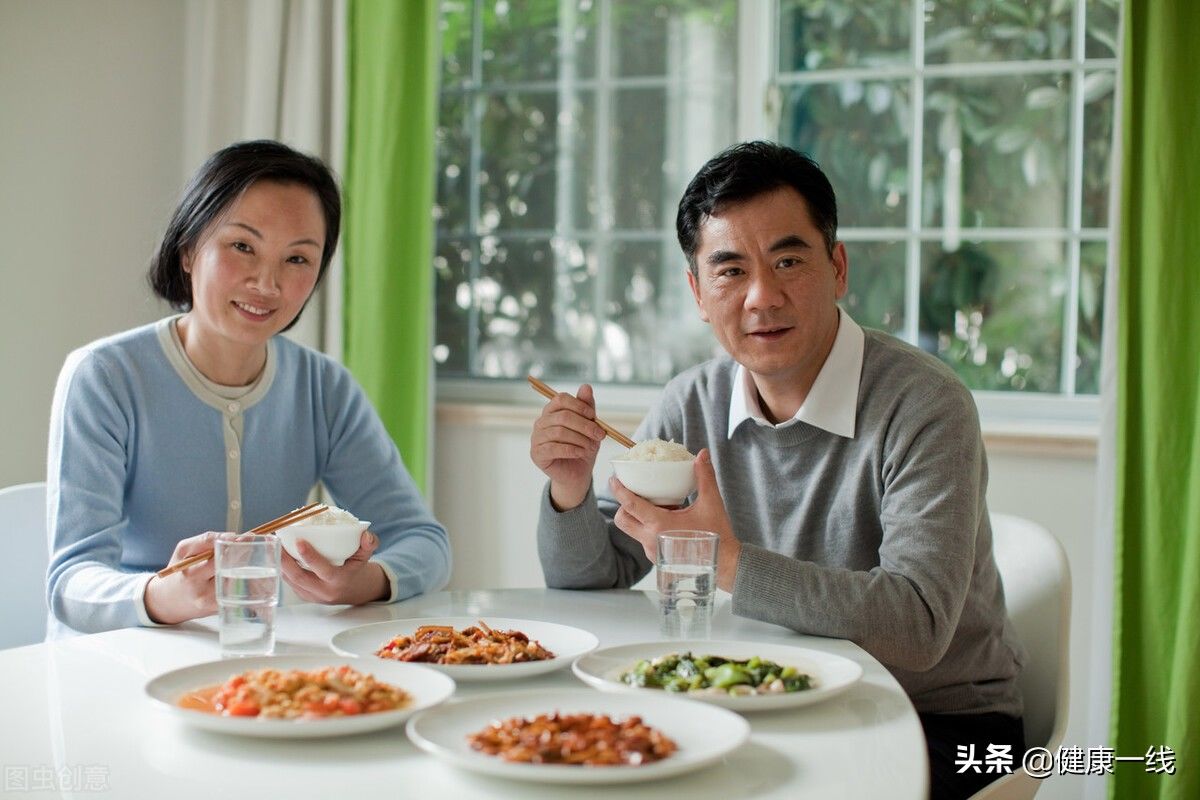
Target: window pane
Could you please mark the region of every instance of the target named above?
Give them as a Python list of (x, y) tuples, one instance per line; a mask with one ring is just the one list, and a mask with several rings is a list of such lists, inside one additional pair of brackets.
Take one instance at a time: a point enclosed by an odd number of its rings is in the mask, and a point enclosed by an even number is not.
[(435, 281), (435, 303), (436, 319), (434, 357), (439, 373), (446, 375), (466, 375), (469, 369), (468, 348), (470, 309), (473, 301), (469, 277), (472, 254), (469, 244), (463, 239), (439, 239), (434, 259)]
[[(481, 125), (480, 219), (479, 226), (482, 233), (506, 229), (553, 229), (556, 217), (557, 175), (558, 97), (553, 93), (527, 93), (507, 92), (485, 96), (486, 105)], [(567, 151), (567, 159), (576, 163), (579, 155), (573, 147)]]
[(907, 85), (903, 82), (849, 80), (838, 83), (790, 86), (784, 92), (780, 134), (782, 141), (808, 154), (817, 161), (828, 176), (838, 196), (839, 224), (846, 226), (903, 226), (906, 220), (907, 144), (911, 126), (911, 109)]
[(1015, 0), (926, 0), (925, 55), (926, 63), (951, 63), (1019, 60), (1044, 60), (1070, 58), (1073, 0), (1041, 0), (1037, 2), (1019, 2)]
[(470, 171), (470, 139), (469, 116), (470, 100), (466, 94), (443, 94), (439, 106), (439, 116), (435, 132), (438, 168), (437, 181), (437, 195), (432, 214), (440, 228), (452, 231), (467, 231), (469, 224)]
[(613, 94), (613, 125), (610, 135), (613, 147), (614, 214), (616, 228), (662, 230), (666, 225), (665, 210), (669, 207), (664, 176), (664, 158), (667, 131), (663, 120), (666, 93), (664, 89), (619, 90)]
[(673, 0), (669, 2), (616, 2), (611, 5), (614, 28), (614, 49), (613, 72), (621, 76), (661, 76), (669, 73), (680, 74), (678, 63), (689, 61), (715, 62), (724, 75), (734, 66), (736, 51), (736, 4), (725, 0), (693, 0), (683, 3)]
[(1104, 308), (1105, 279), (1108, 248), (1107, 242), (1081, 242), (1076, 372), (1076, 394), (1098, 394), (1100, 377), (1102, 324)]
[(440, 7), (439, 27), (441, 34), (442, 86), (446, 87), (461, 83), (471, 77), (472, 67), (472, 3), (468, 0), (442, 0)]
[(980, 390), (1019, 390), (1056, 393), (1060, 387), (1063, 310), (1067, 281), (1064, 244), (1060, 240), (1022, 243), (963, 243), (951, 250), (936, 242), (923, 245), (919, 333), (920, 347), (938, 355), (953, 368), (968, 387)]
[(613, 220), (616, 228), (639, 230), (673, 230), (677, 203), (686, 185), (700, 164), (733, 141), (733, 99), (731, 85), (720, 85), (693, 88), (673, 86), (665, 89), (626, 89), (612, 92), (612, 120), (607, 139), (612, 145)]
[(1081, 225), (1085, 227), (1106, 228), (1108, 223), (1108, 210), (1111, 179), (1115, 74), (1111, 71), (1088, 73), (1084, 79), (1084, 116)]
[(857, 0), (853, 2), (815, 3), (810, 0), (781, 0), (779, 23), (779, 70), (783, 72), (910, 63), (912, 3), (895, 0)]
[(1118, 50), (1116, 41), (1119, 17), (1119, 0), (1087, 0), (1085, 16), (1086, 33), (1085, 56), (1089, 58), (1114, 58)]
[(1066, 227), (1068, 143), (1069, 78), (1064, 74), (928, 80), (924, 129), (923, 223), (936, 227)]
[(607, 320), (599, 338), (598, 380), (661, 384), (683, 369), (711, 357), (719, 348), (708, 326), (699, 319), (684, 273), (685, 261), (675, 240), (614, 242), (611, 251), (611, 280), (608, 293)]
[[(547, 81), (558, 80), (561, 63), (573, 63), (576, 77), (589, 77), (594, 73), (596, 4), (590, 0), (579, 0), (562, 4), (557, 0), (482, 0), (483, 11), (482, 72), (484, 82)], [(560, 4), (566, 6), (567, 16), (560, 21)]]
[(595, 328), (593, 276), (596, 268), (590, 247), (575, 241), (523, 240), (484, 236), (480, 244), (480, 277), (474, 288), (474, 298), (479, 310), (478, 347), (472, 372), (483, 377), (514, 378), (531, 374), (583, 380), (591, 376), (595, 339)]
[(847, 293), (841, 301), (841, 305), (860, 326), (879, 329), (895, 334), (902, 333), (904, 326), (906, 245), (902, 242), (849, 242), (846, 246), (849, 263), (849, 285)]
[(559, 115), (557, 136), (556, 153), (563, 172), (556, 177), (563, 193), (561, 207), (556, 208), (557, 230), (566, 232), (594, 229), (600, 214), (599, 197), (595, 169), (596, 147), (596, 93), (592, 91), (579, 91), (574, 94), (569, 109)]

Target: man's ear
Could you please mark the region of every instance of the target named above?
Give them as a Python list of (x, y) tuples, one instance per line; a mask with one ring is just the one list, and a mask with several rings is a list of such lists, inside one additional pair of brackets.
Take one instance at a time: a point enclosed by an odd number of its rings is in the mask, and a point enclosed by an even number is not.
[(701, 296), (698, 279), (694, 270), (688, 267), (685, 271), (690, 288), (697, 306), (700, 319), (707, 323), (710, 321)]
[(835, 245), (832, 257), (835, 273), (836, 286), (835, 290), (837, 299), (842, 299), (848, 290), (848, 273), (849, 267), (848, 260), (848, 256), (843, 242), (838, 241)]

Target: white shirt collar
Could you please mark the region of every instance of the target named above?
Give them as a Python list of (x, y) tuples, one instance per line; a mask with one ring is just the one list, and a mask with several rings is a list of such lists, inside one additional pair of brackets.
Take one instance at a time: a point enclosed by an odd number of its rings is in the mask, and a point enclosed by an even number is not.
[(739, 363), (734, 376), (729, 415), (728, 437), (732, 438), (735, 431), (745, 420), (752, 419), (760, 426), (784, 428), (802, 421), (837, 435), (849, 438), (855, 437), (857, 401), (863, 362), (864, 336), (862, 329), (839, 307), (839, 325), (834, 344), (804, 402), (792, 419), (774, 425), (766, 420), (759, 404), (757, 391), (747, 370)]

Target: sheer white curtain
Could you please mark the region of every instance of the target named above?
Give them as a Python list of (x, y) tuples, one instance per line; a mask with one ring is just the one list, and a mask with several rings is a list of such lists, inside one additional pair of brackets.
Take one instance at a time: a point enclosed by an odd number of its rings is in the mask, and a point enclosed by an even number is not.
[[(1072, 665), (1072, 672), (1088, 670), (1091, 689), (1087, 710), (1086, 746), (1112, 745), (1109, 733), (1113, 685), (1113, 651), (1115, 551), (1114, 521), (1116, 489), (1118, 363), (1117, 359), (1119, 250), (1121, 231), (1120, 206), (1122, 169), (1119, 160), (1122, 153), (1124, 84), (1119, 71), (1115, 92), (1112, 179), (1108, 215), (1108, 225), (1111, 235), (1106, 266), (1100, 380), (1100, 424), (1097, 461), (1096, 522), (1092, 585), (1093, 611), (1089, 662), (1085, 665)], [(1084, 783), (1084, 797), (1088, 800), (1108, 800), (1109, 781), (1089, 780)], [(1124, 48), (1124, 17), (1123, 13), (1116, 41)]]
[[(344, 0), (187, 0), (185, 69), (184, 170), (185, 180), (212, 153), (231, 142), (269, 137), (322, 158), (340, 174), (344, 155), (345, 94), (344, 89)], [(339, 251), (301, 320), (288, 334), (293, 339), (341, 358), (341, 260)]]

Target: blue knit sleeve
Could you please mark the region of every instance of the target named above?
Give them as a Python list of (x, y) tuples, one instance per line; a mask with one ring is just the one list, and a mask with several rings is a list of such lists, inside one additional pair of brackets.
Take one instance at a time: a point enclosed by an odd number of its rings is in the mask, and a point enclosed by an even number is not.
[(131, 425), (130, 399), (114, 389), (100, 357), (87, 349), (70, 354), (58, 378), (52, 407), (48, 454), (47, 492), (50, 557), (47, 580), (47, 601), (52, 614), (63, 624), (77, 631), (90, 633), (151, 623), (144, 609), (144, 589), (153, 573), (124, 571), (120, 567), (123, 540), (129, 524), (122, 505), (127, 471), (127, 447)]
[(391, 585), (389, 602), (440, 589), (448, 582), (451, 565), (451, 554), (447, 532), (428, 509), (398, 450), (362, 389), (344, 368), (329, 361), (323, 373), (327, 385), (324, 392), (330, 439), (327, 459), (321, 479), (336, 503), (361, 519), (370, 520), (370, 528), (381, 540), (372, 560), (383, 567)]

